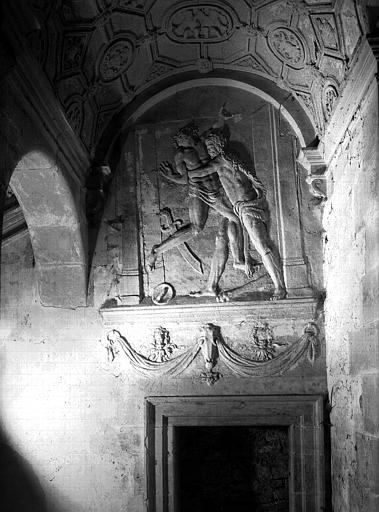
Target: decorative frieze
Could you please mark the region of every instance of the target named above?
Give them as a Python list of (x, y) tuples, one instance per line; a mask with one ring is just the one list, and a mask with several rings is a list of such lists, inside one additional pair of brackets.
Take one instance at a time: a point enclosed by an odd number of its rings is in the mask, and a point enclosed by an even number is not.
[[(200, 379), (210, 385), (218, 381), (222, 375), (214, 369), (219, 363), (223, 364), (232, 374), (241, 377), (264, 377), (283, 374), (290, 369), (304, 356), (313, 365), (319, 353), (319, 330), (315, 323), (309, 321), (304, 328), (302, 336), (298, 339), (289, 344), (289, 348), (276, 355), (273, 345), (273, 336), (267, 324), (262, 327), (257, 326), (254, 330), (254, 350), (250, 357), (239, 354), (236, 349), (230, 348), (223, 338), (220, 327), (210, 323), (200, 326), (200, 335), (194, 343), (178, 356), (172, 357), (172, 352), (178, 347), (171, 342), (167, 329), (159, 327), (155, 330), (153, 345), (147, 357), (137, 352), (120, 332), (116, 330), (110, 331), (107, 336), (108, 343), (107, 345), (108, 359), (112, 361), (121, 349), (136, 372), (148, 378), (159, 377), (178, 377), (190, 366), (200, 352), (204, 361), (205, 371), (200, 374)], [(117, 342), (120, 348), (114, 347)]]

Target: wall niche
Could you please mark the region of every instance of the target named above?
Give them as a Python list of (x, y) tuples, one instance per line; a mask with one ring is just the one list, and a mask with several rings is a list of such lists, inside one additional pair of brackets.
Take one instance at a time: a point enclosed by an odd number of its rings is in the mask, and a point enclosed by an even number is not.
[[(153, 106), (140, 116), (126, 138), (120, 165), (113, 183), (113, 199), (105, 214), (107, 238), (112, 240), (112, 255), (108, 261), (116, 270), (117, 275), (104, 306), (199, 304), (214, 302), (316, 297), (321, 287), (321, 238), (313, 235), (319, 233), (318, 218), (305, 206), (308, 193), (300, 177), (296, 159), (299, 151), (299, 128), (289, 121), (284, 108), (278, 108), (256, 92), (225, 86), (201, 86), (179, 92)], [(206, 145), (210, 130), (223, 135), (223, 154), (234, 170), (216, 172), (220, 167), (216, 159), (210, 159)], [(285, 293), (276, 290), (285, 286)]]

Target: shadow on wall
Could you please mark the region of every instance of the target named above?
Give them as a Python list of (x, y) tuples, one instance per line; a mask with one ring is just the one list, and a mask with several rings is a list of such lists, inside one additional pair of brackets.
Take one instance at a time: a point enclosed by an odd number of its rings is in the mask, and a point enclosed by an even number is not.
[(2, 432), (0, 432), (0, 507), (2, 512), (47, 512), (47, 507), (44, 493), (38, 479), (29, 463), (12, 448)]

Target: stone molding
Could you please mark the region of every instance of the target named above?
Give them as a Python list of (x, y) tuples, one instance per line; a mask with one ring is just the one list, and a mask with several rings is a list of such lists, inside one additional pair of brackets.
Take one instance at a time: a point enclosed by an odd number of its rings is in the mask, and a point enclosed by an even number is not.
[(379, 58), (379, 38), (374, 38), (367, 40), (363, 40), (351, 65), (351, 71), (341, 95), (337, 96), (338, 92), (336, 86), (332, 83), (325, 83), (324, 92), (329, 88), (333, 88), (336, 93), (332, 107), (328, 109), (327, 124), (326, 130), (322, 139), (316, 147), (305, 147), (300, 150), (297, 160), (300, 165), (305, 168), (308, 173), (306, 180), (309, 186), (310, 193), (322, 204), (327, 200), (326, 185), (328, 178), (328, 167), (354, 115), (355, 109), (365, 97), (375, 75), (377, 64), (374, 60)]
[(264, 301), (249, 301), (217, 303), (196, 303), (192, 304), (155, 306), (148, 305), (120, 306), (109, 308), (100, 308), (100, 314), (105, 328), (112, 328), (121, 327), (130, 324), (152, 322), (159, 325), (165, 322), (179, 320), (183, 323), (194, 324), (212, 322), (216, 324), (223, 320), (228, 319), (232, 324), (242, 318), (246, 320), (253, 317), (266, 318), (301, 318), (307, 321), (315, 318), (319, 300), (315, 298), (303, 298), (299, 299), (284, 299), (276, 302)]
[[(35, 65), (25, 59), (24, 65), (15, 67), (12, 74), (8, 77), (13, 89), (18, 91), (17, 97), (22, 104), (26, 111), (41, 129), (45, 137), (52, 149), (58, 151), (60, 160), (64, 162), (64, 166), (72, 179), (80, 185), (84, 185), (85, 175), (91, 165), (89, 156), (83, 145), (73, 131), (59, 106), (57, 101), (45, 80), (36, 72)], [(38, 88), (34, 86), (38, 83)]]
[[(278, 375), (282, 375), (292, 367), (306, 354), (309, 363), (313, 365), (319, 353), (319, 341), (318, 337), (319, 331), (315, 323), (310, 322), (304, 327), (302, 336), (297, 340), (292, 342), (290, 347), (275, 357), (272, 350), (270, 359), (265, 360), (262, 356), (264, 349), (256, 352), (247, 357), (228, 346), (223, 338), (219, 327), (209, 323), (200, 327), (200, 335), (193, 345), (181, 354), (174, 357), (164, 354), (165, 358), (158, 359), (144, 356), (132, 348), (125, 337), (116, 330), (110, 331), (107, 336), (108, 343), (107, 348), (108, 355), (111, 354), (113, 361), (120, 348), (136, 372), (147, 378), (162, 377), (178, 377), (190, 366), (200, 352), (204, 358), (205, 371), (200, 375), (200, 379), (210, 385), (218, 381), (222, 375), (214, 368), (221, 362), (233, 374), (239, 377), (264, 377)], [(114, 348), (117, 342), (119, 348)], [(159, 345), (164, 348), (163, 342)], [(158, 349), (155, 348), (155, 356)]]
[(60, 153), (60, 157), (64, 160), (65, 167), (75, 182), (83, 185), (86, 173), (90, 167), (90, 156), (84, 145), (74, 132), (67, 120), (65, 115), (45, 75), (42, 71), (38, 62), (32, 58), (27, 49), (19, 27), (23, 25), (22, 14), (15, 3), (9, 2), (7, 7), (10, 9), (13, 22), (6, 25), (7, 34), (16, 54), (16, 63), (8, 77), (10, 87), (17, 92), (17, 98), (25, 110), (41, 129), (52, 149)]
[(175, 463), (175, 428), (187, 426), (288, 426), (288, 433), (290, 460), (289, 493), (289, 510), (313, 512), (323, 510), (325, 503), (324, 475), (323, 418), (323, 398), (318, 395), (229, 396), (188, 396), (176, 397), (172, 396), (146, 397), (145, 421), (146, 435), (145, 439), (146, 455), (146, 488), (148, 508), (152, 512), (174, 512), (177, 503), (175, 493), (177, 473)]

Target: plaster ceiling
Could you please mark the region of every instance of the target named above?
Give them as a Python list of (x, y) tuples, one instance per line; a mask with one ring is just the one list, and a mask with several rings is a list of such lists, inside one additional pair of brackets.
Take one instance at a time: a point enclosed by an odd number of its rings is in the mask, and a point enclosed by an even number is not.
[(264, 77), (297, 98), (314, 124), (316, 132), (321, 133), (334, 107), (348, 70), (349, 62), (362, 32), (359, 9), (353, 0), (333, 1), (305, 0), (235, 0), (231, 1), (209, 0), (199, 1), (146, 0), (30, 0), (28, 8), (36, 21), (36, 28), (27, 34), (28, 46), (46, 74), (64, 110), (69, 123), (88, 149), (93, 152), (111, 120), (144, 92), (152, 91), (163, 80), (181, 80), (181, 76), (196, 78), (215, 75), (222, 70), (243, 72), (248, 76)]

